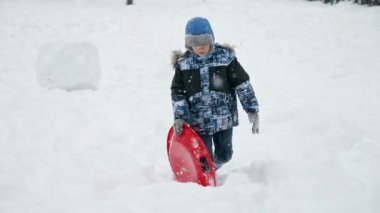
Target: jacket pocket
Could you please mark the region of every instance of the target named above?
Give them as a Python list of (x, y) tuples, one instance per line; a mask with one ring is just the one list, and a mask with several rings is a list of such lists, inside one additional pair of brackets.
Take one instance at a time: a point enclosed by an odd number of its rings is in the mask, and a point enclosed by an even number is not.
[(225, 66), (218, 66), (214, 67), (210, 67), (209, 70), (210, 87), (210, 91), (213, 91), (227, 93), (231, 93), (232, 89), (232, 88), (228, 80), (227, 73), (227, 67)]
[(183, 78), (185, 91), (187, 96), (190, 97), (201, 91), (200, 71), (199, 69), (193, 69), (191, 70), (186, 70), (182, 71), (183, 73)]

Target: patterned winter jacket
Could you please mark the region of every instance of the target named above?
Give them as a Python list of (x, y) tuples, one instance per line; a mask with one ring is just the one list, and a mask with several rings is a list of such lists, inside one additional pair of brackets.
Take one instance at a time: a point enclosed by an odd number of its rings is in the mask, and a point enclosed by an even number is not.
[(194, 130), (203, 135), (211, 135), (219, 131), (228, 129), (238, 125), (238, 114), (236, 93), (239, 98), (243, 108), (247, 112), (258, 112), (258, 103), (253, 89), (249, 81), (249, 76), (237, 60), (235, 56), (234, 51), (231, 47), (215, 44), (212, 51), (205, 57), (199, 58), (190, 51), (184, 53), (174, 52), (173, 57), (173, 64), (175, 71), (171, 87), (171, 95), (174, 114), (175, 119), (184, 119)]

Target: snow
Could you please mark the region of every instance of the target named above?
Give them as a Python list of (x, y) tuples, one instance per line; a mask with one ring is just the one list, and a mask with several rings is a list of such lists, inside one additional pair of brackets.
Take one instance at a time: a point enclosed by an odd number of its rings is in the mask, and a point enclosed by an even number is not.
[(63, 89), (68, 91), (86, 89), (96, 89), (101, 77), (101, 68), (97, 49), (94, 44), (87, 42), (79, 42), (75, 43), (49, 43), (44, 45), (39, 51), (37, 62), (37, 78), (40, 85), (51, 89), (56, 88)]
[[(0, 0), (0, 212), (58, 212), (121, 212), (125, 213), (176, 212), (309, 213), (374, 213), (380, 211), (380, 142), (379, 121), (380, 95), (379, 91), (380, 47), (380, 8), (354, 5), (350, 2), (341, 2), (333, 6), (316, 1), (290, 0), (185, 0), (181, 1), (155, 0), (136, 1), (133, 6), (126, 6), (124, 1), (24, 0)], [(217, 171), (218, 187), (202, 187), (193, 183), (178, 183), (173, 180), (166, 153), (166, 135), (172, 123), (170, 85), (173, 72), (170, 63), (171, 50), (184, 49), (184, 28), (186, 21), (195, 16), (207, 16), (213, 27), (216, 41), (235, 45), (238, 59), (250, 75), (260, 104), (260, 135), (253, 135), (247, 117), (240, 107), (240, 126), (234, 130), (234, 155), (232, 161)], [(97, 90), (74, 90), (50, 89), (39, 85), (36, 75), (39, 51), (47, 44), (89, 42), (98, 50), (102, 75)], [(97, 63), (95, 59), (88, 63)]]

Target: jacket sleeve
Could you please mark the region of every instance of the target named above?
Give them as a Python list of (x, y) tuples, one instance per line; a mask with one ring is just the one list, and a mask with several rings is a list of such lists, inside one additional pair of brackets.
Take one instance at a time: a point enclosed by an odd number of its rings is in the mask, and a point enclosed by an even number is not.
[(248, 74), (240, 64), (235, 57), (232, 62), (229, 64), (228, 69), (228, 79), (235, 91), (238, 96), (243, 108), (246, 112), (258, 112), (259, 108), (259, 105), (254, 91), (252, 86), (250, 82), (250, 78)]
[(183, 76), (181, 71), (178, 67), (175, 69), (175, 73), (172, 81), (171, 88), (171, 95), (173, 111), (174, 115), (174, 119), (182, 119), (186, 121), (187, 122), (189, 122), (190, 118), (189, 107), (186, 92), (184, 88)]

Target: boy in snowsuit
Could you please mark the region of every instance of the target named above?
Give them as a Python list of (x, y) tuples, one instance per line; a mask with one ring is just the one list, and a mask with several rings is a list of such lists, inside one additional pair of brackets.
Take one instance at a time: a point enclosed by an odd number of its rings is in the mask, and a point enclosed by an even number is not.
[(250, 83), (248, 74), (239, 63), (231, 47), (221, 45), (215, 42), (213, 31), (208, 20), (201, 17), (195, 17), (187, 22), (185, 30), (185, 46), (187, 50), (184, 54), (174, 50), (172, 60), (175, 71), (171, 86), (171, 95), (174, 114), (174, 134), (178, 135), (182, 133), (184, 124), (188, 124), (196, 131), (203, 141), (209, 153), (216, 170), (231, 159), (233, 151), (232, 146), (232, 137), (233, 127), (238, 125), (238, 120), (237, 97), (238, 97), (244, 110), (248, 113), (249, 121), (253, 124), (252, 131), (254, 134), (259, 132), (259, 115), (258, 117), (259, 106), (253, 89)]

